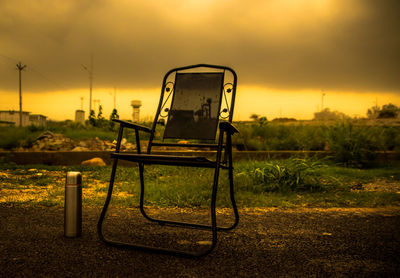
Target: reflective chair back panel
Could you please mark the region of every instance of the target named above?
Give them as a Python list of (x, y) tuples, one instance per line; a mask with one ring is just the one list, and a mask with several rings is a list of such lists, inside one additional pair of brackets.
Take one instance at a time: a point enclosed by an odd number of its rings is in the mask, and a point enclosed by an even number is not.
[(236, 86), (236, 75), (234, 71), (225, 67), (218, 67), (207, 65), (197, 65), (192, 67), (174, 69), (166, 74), (164, 78), (160, 100), (152, 130), (155, 132), (156, 123), (160, 123), (160, 118), (165, 125), (165, 128), (163, 136), (163, 140), (170, 139), (193, 139), (203, 141), (215, 141), (218, 126), (218, 122), (222, 119), (227, 121), (232, 122), (233, 110), (235, 98)]
[(168, 119), (163, 138), (191, 139), (208, 140), (214, 140), (217, 128), (223, 85), (224, 73), (177, 73), (175, 81), (174, 92), (171, 107), (169, 111)]

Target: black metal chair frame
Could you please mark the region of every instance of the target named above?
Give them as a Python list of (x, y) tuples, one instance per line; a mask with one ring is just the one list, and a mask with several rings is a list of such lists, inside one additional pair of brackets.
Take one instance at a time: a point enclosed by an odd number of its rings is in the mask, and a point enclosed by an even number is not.
[[(113, 120), (120, 124), (115, 153), (111, 154), (113, 161), (111, 176), (107, 197), (99, 219), (97, 228), (100, 239), (110, 245), (117, 247), (123, 247), (189, 257), (198, 257), (207, 255), (214, 249), (217, 243), (217, 231), (226, 231), (234, 229), (239, 224), (239, 215), (234, 196), (232, 149), (232, 143), (231, 136), (239, 131), (231, 124), (232, 121), (235, 98), (237, 78), (236, 74), (231, 68), (220, 66), (204, 64), (200, 64), (190, 66), (172, 69), (164, 76), (160, 100), (156, 115), (151, 129), (133, 123), (120, 120)], [(167, 81), (171, 74), (199, 68), (206, 68), (224, 71), (229, 71), (233, 77), (233, 82), (224, 84), (222, 93), (225, 101), (225, 108), (221, 108), (218, 117), (226, 120), (219, 122), (219, 134), (217, 143), (203, 144), (188, 144), (153, 142), (156, 127), (159, 117), (163, 111), (168, 113), (168, 109), (164, 107), (174, 88), (174, 83)], [(206, 230), (210, 230), (212, 234), (212, 240), (207, 249), (198, 252), (194, 252), (128, 243), (106, 239), (103, 233), (103, 222), (105, 218), (107, 210), (111, 200), (116, 172), (119, 159), (130, 161), (138, 163), (140, 179), (140, 213), (148, 220), (163, 225), (173, 225)], [(144, 209), (144, 194), (145, 190), (144, 181), (144, 164), (214, 168), (214, 177), (212, 189), (210, 211), (211, 209), (211, 225), (206, 225), (194, 223), (180, 222), (162, 219), (156, 219), (149, 216)], [(229, 226), (223, 227), (217, 226), (216, 211), (216, 201), (219, 175), (220, 169), (228, 170), (231, 203), (234, 216), (234, 222)], [(216, 156), (215, 160), (210, 160), (204, 157), (160, 155), (151, 154), (151, 150), (152, 146), (166, 146), (183, 147), (210, 148), (216, 150)], [(123, 136), (124, 128), (133, 129), (135, 133), (137, 154), (120, 152), (121, 142)], [(144, 155), (141, 151), (139, 132), (146, 132), (150, 134), (147, 151)], [(231, 94), (231, 100), (229, 105), (226, 94)], [(169, 95), (164, 100), (165, 94)]]

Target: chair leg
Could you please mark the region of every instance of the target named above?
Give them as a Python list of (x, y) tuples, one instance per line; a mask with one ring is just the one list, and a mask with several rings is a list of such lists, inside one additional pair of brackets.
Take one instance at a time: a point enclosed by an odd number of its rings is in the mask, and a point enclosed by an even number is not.
[(111, 175), (110, 182), (109, 186), (108, 191), (107, 197), (98, 222), (97, 229), (98, 234), (100, 239), (105, 242), (107, 242), (107, 241), (104, 236), (102, 231), (102, 227), (103, 223), (108, 207), (111, 200), (113, 189), (115, 177), (118, 161), (118, 159), (114, 159)]
[[(216, 209), (215, 211), (218, 181), (219, 168), (217, 166), (215, 173), (213, 185), (212, 197), (211, 204), (211, 220), (212, 242), (210, 246), (206, 249), (202, 251), (198, 252), (191, 252), (179, 250), (172, 249), (160, 248), (150, 246), (134, 244), (124, 242), (120, 242), (107, 239), (104, 237), (102, 229), (103, 222), (111, 199), (115, 177), (117, 165), (117, 159), (115, 159), (113, 164), (109, 188), (105, 204), (102, 211), (98, 222), (97, 229), (99, 237), (102, 241), (109, 245), (120, 248), (126, 248), (140, 250), (179, 256), (190, 257), (199, 257), (204, 256), (212, 252), (215, 247), (217, 243)], [(141, 212), (144, 213), (143, 207), (144, 187), (144, 183), (143, 174), (144, 168), (142, 164), (139, 164), (139, 168), (141, 181)], [(160, 222), (157, 220), (151, 220), (153, 221)], [(196, 227), (192, 224), (191, 226)]]
[[(143, 171), (143, 167), (139, 166), (141, 186), (140, 205), (140, 210), (143, 216), (151, 222), (155, 222), (161, 225), (175, 225), (207, 230), (212, 229), (212, 225), (208, 225), (192, 223), (185, 222), (171, 221), (172, 220), (153, 218), (147, 214), (144, 208), (144, 186)], [(239, 221), (239, 214), (237, 209), (236, 202), (234, 196), (233, 173), (233, 167), (229, 167), (229, 179), (230, 193), (230, 197), (235, 218), (233, 224), (229, 226), (217, 226), (217, 231), (226, 231), (234, 229), (238, 225)]]
[(239, 215), (235, 199), (234, 194), (233, 172), (232, 157), (232, 153), (230, 149), (229, 156), (229, 166), (228, 173), (229, 179), (230, 193), (230, 197), (233, 210), (235, 216), (235, 220), (232, 226), (231, 226), (226, 230), (230, 230), (233, 229), (238, 225), (239, 221)]

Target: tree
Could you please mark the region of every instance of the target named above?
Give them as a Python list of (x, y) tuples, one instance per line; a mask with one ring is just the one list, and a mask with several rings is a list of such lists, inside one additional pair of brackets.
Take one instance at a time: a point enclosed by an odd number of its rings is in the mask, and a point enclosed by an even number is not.
[(112, 111), (112, 112), (109, 118), (110, 120), (110, 127), (113, 128), (115, 124), (112, 120), (115, 119), (119, 119), (119, 115), (118, 114), (117, 109), (114, 108)]
[(96, 126), (99, 127), (105, 127), (107, 123), (107, 121), (103, 116), (103, 110), (102, 105), (99, 105), (99, 109), (96, 121)]
[(380, 110), (378, 114), (378, 118), (395, 118), (398, 116), (399, 112), (399, 107), (391, 103), (388, 104), (384, 105), (383, 106), (381, 110)]
[(264, 116), (260, 117), (260, 115), (256, 114), (251, 114), (250, 118), (255, 122), (257, 122), (261, 125), (263, 125), (267, 123), (268, 122), (267, 117)]
[(92, 126), (96, 126), (96, 124), (95, 111), (93, 110), (91, 110), (89, 116), (89, 122)]
[(257, 114), (251, 114), (250, 119), (252, 119), (254, 121), (258, 121), (259, 117), (259, 115)]
[(325, 109), (319, 112), (315, 112), (314, 115), (314, 120), (320, 120), (324, 121), (329, 120), (334, 120), (347, 119), (350, 117), (345, 114), (341, 112), (337, 111), (332, 111), (328, 108), (325, 108)]
[(261, 126), (265, 124), (267, 124), (268, 120), (267, 121), (267, 117), (263, 116), (259, 118), (258, 121)]
[(101, 115), (103, 114), (102, 109), (103, 111), (102, 105), (99, 105), (99, 109), (97, 117), (98, 120), (102, 120), (105, 118)]
[(118, 114), (117, 109), (114, 108), (110, 116), (110, 120), (117, 119), (119, 119), (119, 115)]
[(395, 105), (391, 103), (390, 103), (382, 106), (382, 108), (378, 106), (374, 106), (369, 109), (368, 108), (367, 114), (368, 118), (372, 119), (376, 119), (376, 118), (380, 119), (389, 118), (395, 118), (399, 115), (400, 111), (400, 108)]
[(367, 110), (367, 117), (371, 119), (376, 119), (378, 117), (380, 109), (379, 106), (375, 106), (371, 107), (371, 108)]

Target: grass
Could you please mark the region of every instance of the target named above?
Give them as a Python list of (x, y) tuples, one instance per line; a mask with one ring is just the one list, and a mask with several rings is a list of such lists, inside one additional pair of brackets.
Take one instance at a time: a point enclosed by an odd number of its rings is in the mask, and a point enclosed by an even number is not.
[[(103, 127), (96, 127), (89, 125), (83, 125), (79, 123), (75, 123), (70, 121), (60, 122), (53, 122), (49, 121), (46, 126), (35, 126), (33, 125), (25, 127), (18, 127), (0, 126), (0, 147), (7, 150), (22, 147), (31, 147), (40, 134), (46, 131), (54, 133), (62, 134), (66, 137), (76, 141), (93, 138), (97, 138), (101, 140), (105, 140), (112, 141), (116, 139), (118, 127), (116, 125), (113, 127), (107, 125)], [(129, 130), (124, 133), (124, 137), (133, 142), (135, 137), (134, 132)], [(140, 135), (142, 139), (148, 139), (149, 135), (145, 133)], [(151, 123), (140, 123), (149, 126)]]
[[(296, 159), (278, 161), (263, 161), (237, 162), (234, 167), (236, 199), (239, 207), (363, 207), (400, 206), (400, 187), (374, 188), (370, 184), (396, 185), (400, 184), (400, 174), (397, 168), (392, 167), (368, 169), (354, 169), (325, 164), (320, 161), (315, 161)], [(3, 164), (0, 167), (0, 202), (11, 204), (54, 206), (63, 206), (64, 196), (65, 175), (67, 171), (81, 171), (83, 176), (83, 206), (103, 206), (106, 197), (111, 167), (86, 167), (82, 166), (68, 167), (36, 165), (22, 166)], [(161, 166), (147, 166), (145, 170), (146, 190), (145, 195), (146, 205), (161, 207), (207, 207), (210, 202), (213, 171), (209, 169), (184, 168)], [(118, 167), (112, 205), (123, 207), (137, 207), (139, 200), (139, 180), (137, 168)], [(228, 182), (226, 170), (221, 172), (217, 203), (219, 207), (230, 207)]]
[[(286, 123), (262, 120), (251, 122), (240, 122), (234, 123), (240, 132), (232, 138), (234, 145), (241, 150), (271, 150), (314, 151), (329, 151), (331, 160), (348, 167), (359, 168), (371, 168), (377, 166), (379, 153), (393, 151), (400, 157), (400, 126), (398, 121), (382, 122), (371, 124), (366, 121), (354, 120), (322, 121), (302, 121)], [(61, 133), (66, 137), (76, 141), (93, 138), (112, 141), (117, 137), (117, 125), (112, 126), (106, 121), (103, 127), (79, 124), (69, 121), (63, 122), (49, 122), (46, 127), (31, 126), (27, 127), (0, 127), (0, 149), (15, 149), (21, 147), (28, 148), (32, 146), (38, 136), (43, 132), (48, 130), (54, 133)], [(126, 129), (123, 136), (130, 142), (135, 142), (135, 137), (132, 130)], [(156, 126), (155, 139), (160, 141), (164, 126)], [(141, 139), (145, 141), (149, 138), (149, 133), (141, 133)], [(143, 125), (151, 126), (151, 122), (144, 122)]]
[(332, 161), (339, 163), (348, 167), (361, 168), (370, 168), (376, 166), (376, 159), (378, 156), (378, 152), (394, 151), (400, 155), (400, 125), (380, 124), (373, 125), (353, 120), (341, 120), (339, 121), (317, 122), (307, 121), (309, 122), (281, 123), (267, 122), (263, 121), (247, 123), (238, 123), (237, 127), (240, 131), (239, 135), (233, 137), (233, 143), (247, 150), (271, 150), (320, 151), (324, 150), (330, 152)]

